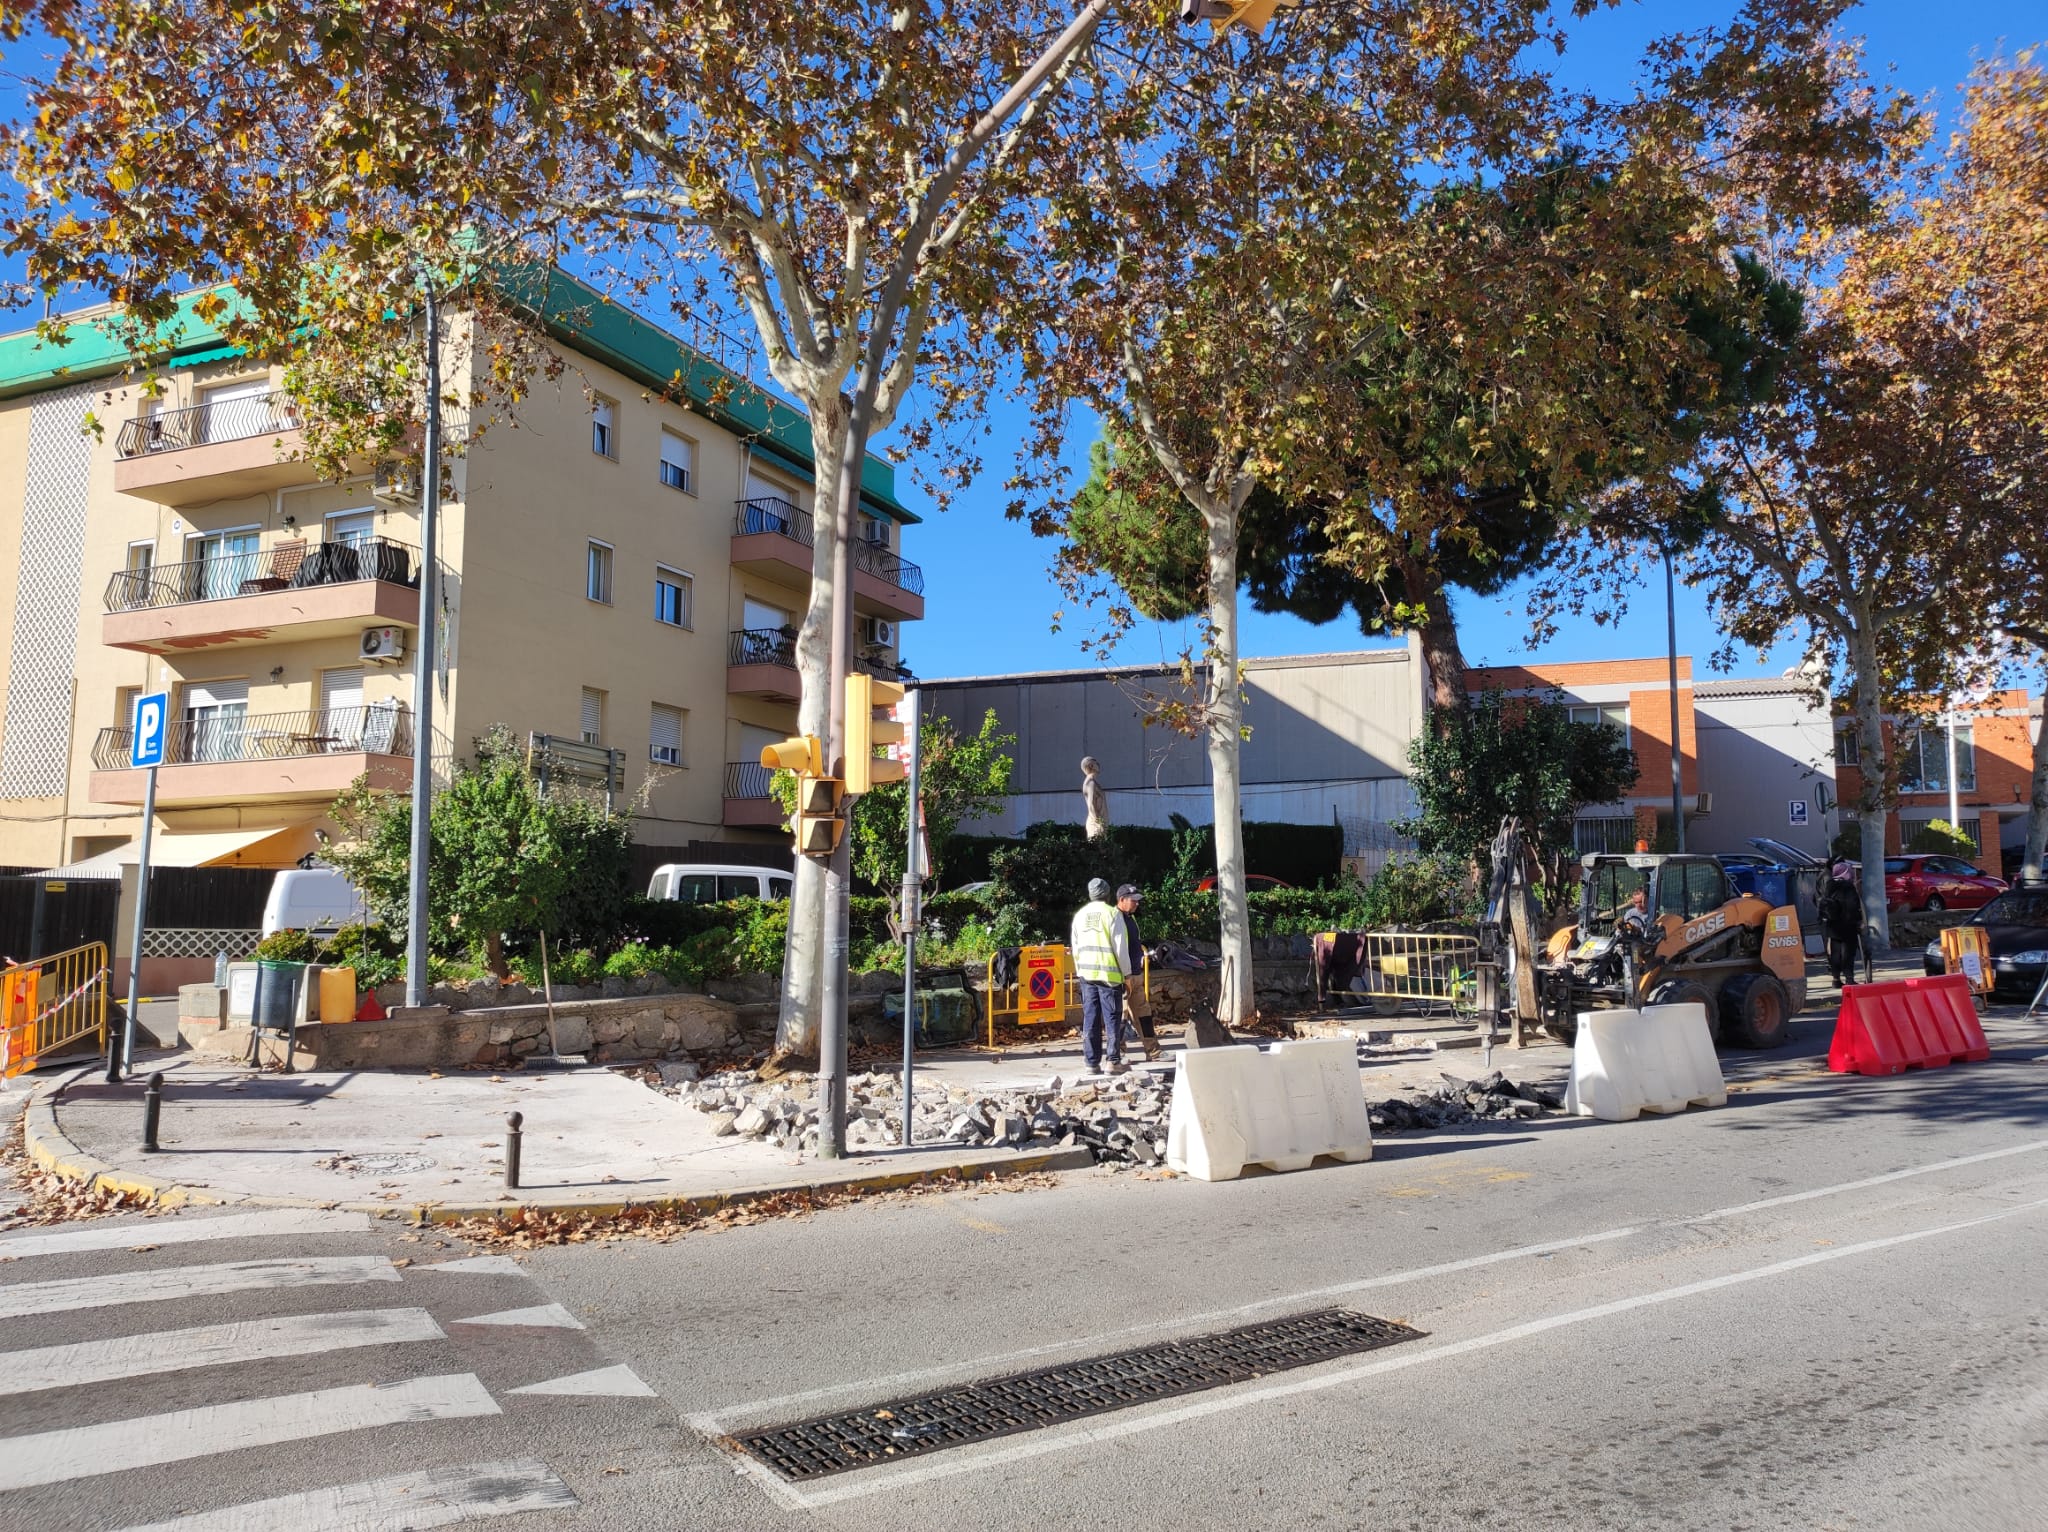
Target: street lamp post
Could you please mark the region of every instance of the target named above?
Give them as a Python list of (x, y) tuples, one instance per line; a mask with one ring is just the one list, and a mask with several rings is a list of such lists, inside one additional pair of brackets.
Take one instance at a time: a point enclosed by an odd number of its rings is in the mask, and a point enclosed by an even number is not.
[(431, 273), (425, 291), (425, 377), (426, 401), (422, 448), (421, 501), (421, 559), (418, 634), (414, 649), (414, 726), (406, 979), (406, 1004), (412, 1008), (425, 1005), (428, 986), (428, 883), (432, 778), (434, 675), (437, 663), (438, 572), (437, 567), (437, 530), (439, 503), (440, 407), (439, 303)]

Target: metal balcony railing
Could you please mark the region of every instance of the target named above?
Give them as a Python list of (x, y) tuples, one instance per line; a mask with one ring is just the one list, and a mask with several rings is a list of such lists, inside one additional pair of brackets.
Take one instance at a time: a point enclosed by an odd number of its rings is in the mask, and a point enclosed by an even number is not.
[[(785, 499), (771, 497), (739, 501), (735, 520), (734, 535), (771, 534), (786, 536), (807, 547), (815, 545), (812, 517)], [(923, 595), (924, 581), (921, 567), (882, 545), (858, 539), (853, 544), (853, 563), (858, 570), (869, 573), (909, 593)]]
[(769, 665), (793, 669), (795, 665), (795, 638), (778, 628), (754, 628), (734, 631), (730, 634), (728, 660), (730, 666)]
[(723, 797), (730, 799), (768, 800), (773, 797), (771, 786), (773, 771), (756, 762), (735, 762), (724, 765)]
[(165, 607), (272, 591), (375, 580), (416, 588), (419, 580), (419, 552), (411, 545), (383, 537), (309, 545), (297, 542), (136, 570), (116, 571), (103, 594), (105, 611), (118, 612)]
[(300, 428), (296, 404), (281, 390), (261, 395), (243, 396), (127, 420), (117, 436), (116, 455), (124, 459), (203, 445), (273, 435)]
[[(253, 762), (344, 753), (368, 753), (410, 757), (414, 751), (411, 712), (397, 704), (310, 710), (259, 715), (215, 709), (169, 722), (163, 760), (166, 765)], [(91, 755), (96, 770), (117, 770), (129, 768), (133, 730), (126, 725), (101, 729)]]

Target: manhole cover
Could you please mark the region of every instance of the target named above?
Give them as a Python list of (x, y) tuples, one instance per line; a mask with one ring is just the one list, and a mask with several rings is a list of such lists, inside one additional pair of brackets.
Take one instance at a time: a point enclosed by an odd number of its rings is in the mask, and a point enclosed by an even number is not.
[(435, 1161), (427, 1156), (402, 1152), (358, 1154), (344, 1152), (314, 1163), (320, 1167), (352, 1174), (386, 1176), (418, 1173), (433, 1169)]
[(1425, 1333), (1397, 1323), (1345, 1310), (1330, 1309), (1078, 1361), (853, 1412), (780, 1427), (736, 1438), (740, 1447), (790, 1481), (811, 1479), (1039, 1428), (1147, 1402), (1184, 1395), (1419, 1338)]

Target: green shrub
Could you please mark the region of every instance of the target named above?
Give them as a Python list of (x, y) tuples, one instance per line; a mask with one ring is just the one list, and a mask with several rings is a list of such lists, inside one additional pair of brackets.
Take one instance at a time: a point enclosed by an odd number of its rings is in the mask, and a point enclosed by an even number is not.
[(1977, 846), (1969, 836), (1944, 820), (1934, 819), (1918, 826), (1906, 841), (1905, 851), (1910, 854), (1934, 854), (1955, 856), (1974, 863), (1978, 854)]
[(1388, 929), (1462, 918), (1476, 918), (1479, 893), (1467, 869), (1450, 858), (1425, 856), (1409, 859), (1390, 859), (1363, 889), (1359, 924), (1345, 929)]
[(402, 950), (399, 941), (381, 925), (354, 924), (341, 927), (319, 950), (317, 961), (324, 965), (353, 968), (359, 988), (370, 988), (396, 980), (403, 974)]
[(259, 941), (253, 954), (256, 959), (277, 962), (310, 963), (320, 960), (321, 943), (306, 930), (289, 928), (277, 931)]

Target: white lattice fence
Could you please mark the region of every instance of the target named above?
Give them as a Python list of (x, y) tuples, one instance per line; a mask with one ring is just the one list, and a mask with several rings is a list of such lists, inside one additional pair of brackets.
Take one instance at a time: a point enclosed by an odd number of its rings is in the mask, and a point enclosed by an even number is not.
[(143, 940), (143, 956), (176, 959), (196, 958), (211, 959), (223, 951), (231, 961), (242, 961), (253, 952), (261, 936), (259, 929), (189, 928), (145, 929)]

